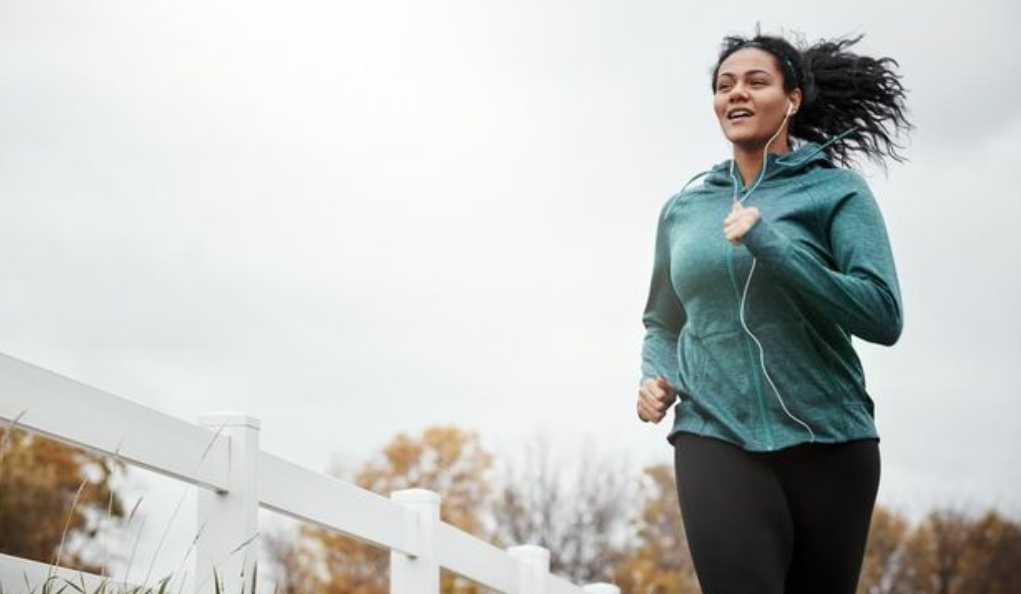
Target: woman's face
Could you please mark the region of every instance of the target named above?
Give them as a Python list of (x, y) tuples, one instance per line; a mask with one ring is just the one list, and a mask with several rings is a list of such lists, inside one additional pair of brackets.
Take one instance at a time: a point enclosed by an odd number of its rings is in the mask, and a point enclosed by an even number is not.
[[(714, 109), (722, 130), (727, 139), (735, 145), (745, 149), (760, 149), (780, 128), (789, 105), (797, 110), (801, 99), (800, 91), (796, 89), (790, 95), (783, 90), (783, 78), (774, 55), (757, 48), (745, 48), (732, 53), (719, 67), (715, 83)], [(787, 150), (786, 133), (782, 132), (769, 148), (783, 153)]]

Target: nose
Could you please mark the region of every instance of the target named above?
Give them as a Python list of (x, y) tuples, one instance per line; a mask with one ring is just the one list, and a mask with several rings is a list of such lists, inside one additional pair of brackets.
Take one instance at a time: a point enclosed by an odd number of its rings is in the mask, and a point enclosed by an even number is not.
[(748, 97), (748, 89), (743, 83), (739, 82), (733, 85), (728, 95), (728, 101), (733, 102), (740, 100), (746, 100)]

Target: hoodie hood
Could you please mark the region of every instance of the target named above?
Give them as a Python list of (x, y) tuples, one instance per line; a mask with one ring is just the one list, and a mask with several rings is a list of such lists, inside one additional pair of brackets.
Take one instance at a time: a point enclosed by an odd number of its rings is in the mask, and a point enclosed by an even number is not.
[[(825, 149), (832, 141), (822, 145), (811, 142), (804, 143), (791, 152), (783, 154), (770, 153), (767, 158), (765, 175), (762, 181), (786, 178), (796, 175), (807, 169), (817, 167), (835, 167), (826, 154)], [(730, 174), (731, 158), (715, 165), (705, 173), (705, 183), (720, 186), (731, 186), (733, 182)]]

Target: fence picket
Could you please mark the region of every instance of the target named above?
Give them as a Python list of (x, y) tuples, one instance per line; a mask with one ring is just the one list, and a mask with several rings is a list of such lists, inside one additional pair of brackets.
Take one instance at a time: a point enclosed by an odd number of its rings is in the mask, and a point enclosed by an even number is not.
[(411, 521), (408, 525), (409, 540), (416, 543), (417, 555), (410, 555), (397, 551), (391, 551), (390, 574), (390, 594), (439, 594), (440, 578), (440, 568), (437, 561), (436, 542), (440, 517), (440, 496), (434, 492), (422, 489), (409, 489), (391, 493), (391, 499), (412, 512)]

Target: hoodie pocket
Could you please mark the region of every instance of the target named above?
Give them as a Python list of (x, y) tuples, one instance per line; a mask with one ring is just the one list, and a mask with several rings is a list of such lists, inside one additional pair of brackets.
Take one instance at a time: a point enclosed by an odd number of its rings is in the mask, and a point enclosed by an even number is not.
[(681, 390), (690, 395), (697, 395), (701, 389), (705, 370), (705, 359), (704, 348), (699, 338), (685, 326), (682, 330), (678, 342), (679, 381)]
[[(812, 363), (810, 367), (820, 382), (824, 382), (830, 393), (844, 403), (851, 403), (860, 402), (860, 399), (854, 397), (847, 384), (852, 374), (847, 365), (840, 357), (833, 345), (829, 344), (812, 326), (805, 322), (801, 322), (800, 328), (810, 359)], [(852, 348), (848, 344), (847, 348)]]

